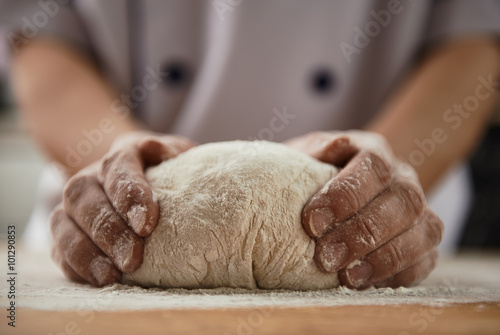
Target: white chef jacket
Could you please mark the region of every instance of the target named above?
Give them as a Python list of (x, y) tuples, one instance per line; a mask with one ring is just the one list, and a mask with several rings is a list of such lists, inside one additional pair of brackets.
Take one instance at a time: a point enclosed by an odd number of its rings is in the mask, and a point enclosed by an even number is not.
[[(341, 129), (362, 129), (377, 113), (414, 67), (422, 52), (440, 42), (458, 37), (489, 34), (500, 35), (500, 0), (397, 0), (347, 1), (218, 0), (212, 1), (182, 0), (127, 1), (123, 0), (49, 0), (45, 1), (2, 1), (2, 20), (11, 24), (10, 32), (29, 30), (29, 22), (37, 36), (46, 34), (69, 43), (89, 56), (113, 85), (121, 98), (114, 106), (113, 112), (125, 105), (133, 106), (136, 117), (154, 131), (182, 134), (201, 143), (214, 141), (240, 139), (260, 139), (280, 141), (312, 131)], [(41, 11), (49, 18), (44, 22)], [(155, 77), (160, 84), (154, 85)]]

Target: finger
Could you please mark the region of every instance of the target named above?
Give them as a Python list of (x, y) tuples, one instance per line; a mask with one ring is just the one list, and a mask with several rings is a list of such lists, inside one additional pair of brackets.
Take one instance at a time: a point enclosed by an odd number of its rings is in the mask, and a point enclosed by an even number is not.
[(141, 156), (147, 164), (152, 165), (158, 164), (164, 160), (175, 157), (181, 153), (195, 146), (195, 143), (186, 138), (178, 136), (146, 136), (138, 143), (139, 151)]
[(438, 258), (438, 253), (437, 248), (434, 248), (429, 254), (425, 256), (423, 260), (391, 277), (379, 283), (374, 283), (375, 287), (390, 287), (395, 288), (403, 286), (407, 287), (412, 285), (416, 285), (427, 277), (432, 271), (436, 266)]
[(51, 255), (53, 260), (59, 267), (62, 271), (65, 276), (69, 279), (76, 282), (87, 282), (81, 277), (71, 268), (62, 255), (57, 246), (52, 247), (52, 255)]
[(380, 247), (360, 260), (352, 263), (344, 269), (339, 272), (339, 277), (342, 283), (349, 287), (361, 289), (382, 281), (387, 278), (395, 275), (415, 264), (430, 250), (437, 246), (441, 240), (443, 229), (443, 225), (440, 219), (430, 210), (426, 210), (417, 224)]
[(318, 160), (338, 166), (343, 166), (351, 159), (357, 154), (359, 153), (360, 149), (353, 144), (348, 136), (338, 136), (333, 140), (328, 142), (326, 141), (319, 147), (319, 151), (313, 157), (317, 158)]
[(144, 242), (141, 238), (134, 234), (118, 214), (110, 203), (101, 186), (99, 185), (95, 176), (81, 174), (70, 179), (68, 182), (64, 192), (64, 206), (67, 213), (72, 219), (106, 255), (110, 257), (121, 271), (128, 272), (135, 270), (142, 262)]
[(425, 197), (420, 187), (415, 183), (406, 179), (397, 179), (388, 189), (364, 208), (355, 216), (317, 240), (315, 257), (318, 265), (325, 271), (330, 272), (338, 271), (355, 260), (371, 252), (413, 225), (422, 213), (425, 205)]
[(55, 254), (56, 260), (59, 260), (65, 272), (71, 278), (76, 274), (75, 278), (80, 278), (96, 286), (102, 286), (121, 281), (121, 273), (105, 255), (102, 251), (98, 249), (76, 224), (65, 214), (63, 210), (59, 209), (51, 215), (51, 230), (55, 245), (59, 248), (60, 255)]
[(334, 133), (316, 132), (305, 136), (292, 139), (285, 142), (286, 145), (294, 149), (304, 153), (321, 161), (340, 166), (342, 166), (356, 154), (359, 152), (359, 148), (352, 144), (349, 137), (346, 135), (339, 135)]
[(388, 187), (392, 179), (393, 171), (393, 163), (391, 157), (384, 153), (370, 150), (361, 152), (352, 159), (344, 169), (311, 198), (304, 208), (302, 220), (304, 228), (309, 235), (313, 237), (319, 237), (358, 212), (370, 202), (374, 198)]
[(152, 191), (145, 179), (143, 170), (144, 166), (138, 150), (134, 145), (129, 147), (118, 149), (104, 158), (99, 175), (99, 180), (102, 184), (105, 192), (116, 210), (120, 215), (136, 234), (142, 237), (149, 235), (154, 229), (158, 222), (159, 208), (154, 200)]
[(140, 136), (130, 136), (125, 138), (113, 147), (112, 152), (104, 159), (100, 173), (100, 180), (104, 187), (106, 193), (119, 214), (124, 218), (130, 227), (141, 237), (149, 235), (157, 225), (159, 212), (158, 206), (153, 198), (153, 194), (144, 176), (144, 164), (157, 164), (163, 160), (174, 157), (194, 146), (194, 142), (179, 136), (164, 136), (142, 135)]

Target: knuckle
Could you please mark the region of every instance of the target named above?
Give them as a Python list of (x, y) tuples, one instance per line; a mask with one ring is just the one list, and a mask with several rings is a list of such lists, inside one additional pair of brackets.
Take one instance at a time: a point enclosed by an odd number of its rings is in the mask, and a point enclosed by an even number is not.
[(361, 226), (362, 232), (358, 235), (361, 243), (368, 247), (375, 247), (380, 239), (380, 230), (377, 225), (373, 217), (369, 215), (364, 215), (363, 217), (359, 217), (359, 221)]
[(402, 250), (399, 246), (392, 242), (389, 242), (386, 246), (385, 250), (386, 252), (386, 262), (391, 268), (396, 270), (397, 273), (403, 269), (404, 260), (404, 256)]
[(93, 244), (88, 243), (87, 237), (81, 234), (75, 234), (65, 250), (64, 249), (65, 256), (68, 261), (76, 262), (78, 263), (82, 259), (81, 255), (91, 253), (92, 251), (90, 246)]
[(303, 213), (307, 213), (319, 208), (330, 206), (332, 205), (332, 200), (334, 201), (338, 198), (335, 195), (336, 190), (339, 190), (339, 186), (334, 184), (338, 183), (336, 179), (331, 179), (316, 193), (311, 196), (306, 204), (303, 209)]
[(78, 174), (69, 179), (69, 180), (66, 184), (63, 191), (63, 197), (65, 201), (73, 202), (77, 200), (85, 191), (90, 184), (91, 180), (91, 177), (85, 174)]
[(390, 163), (386, 156), (381, 152), (373, 150), (367, 151), (367, 155), (363, 162), (369, 169), (371, 168), (381, 183), (385, 183), (392, 178), (393, 171), (393, 167)]
[(336, 204), (335, 208), (346, 210), (344, 211), (351, 212), (355, 211), (362, 206), (362, 199), (360, 199), (359, 185), (360, 181), (353, 178), (348, 177), (339, 182), (335, 184), (333, 191), (329, 194), (331, 199)]
[(113, 222), (112, 218), (114, 214), (110, 211), (109, 211), (104, 208), (103, 207), (91, 221), (90, 224), (90, 234), (94, 240), (103, 239), (108, 236), (112, 232), (113, 228), (112, 226)]
[(119, 161), (123, 156), (123, 151), (121, 150), (117, 150), (109, 153), (104, 156), (101, 163), (101, 168), (100, 168), (102, 176), (106, 176), (115, 165), (115, 162)]
[(114, 182), (114, 190), (113, 203), (117, 204), (119, 210), (123, 210), (127, 211), (133, 204), (138, 203), (142, 203), (145, 197), (151, 193), (151, 190), (140, 182), (139, 180), (131, 180), (127, 178), (117, 178)]
[(442, 221), (433, 213), (429, 215), (427, 221), (426, 221), (429, 228), (429, 238), (435, 243), (433, 244), (438, 244), (441, 242), (444, 232), (444, 225)]
[(410, 210), (416, 217), (420, 216), (425, 208), (426, 202), (425, 196), (421, 187), (415, 183), (400, 179), (397, 179), (394, 186), (395, 188), (396, 194), (401, 200), (406, 209)]
[(65, 218), (66, 214), (63, 207), (62, 206), (58, 206), (52, 213), (50, 217), (49, 218), (49, 223), (52, 234), (52, 236), (55, 236), (55, 232), (60, 224), (62, 223)]

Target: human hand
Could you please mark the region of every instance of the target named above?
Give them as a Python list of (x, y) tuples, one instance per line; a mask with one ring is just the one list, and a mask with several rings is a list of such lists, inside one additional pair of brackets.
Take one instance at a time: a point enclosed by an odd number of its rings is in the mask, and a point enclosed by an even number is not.
[(339, 272), (340, 283), (351, 288), (363, 289), (373, 285), (377, 287), (389, 287), (408, 286), (424, 279), (435, 267), (438, 257), (437, 246), (441, 240), (443, 232), (443, 223), (426, 205), (425, 197), (417, 176), (412, 167), (396, 158), (383, 137), (373, 133), (361, 131), (348, 131), (335, 133), (317, 132), (289, 140), (284, 143), (321, 161), (343, 167), (341, 171), (311, 198), (303, 209), (302, 218), (303, 227), (310, 236), (316, 239), (315, 261), (320, 269), (327, 272)]
[(101, 160), (79, 171), (66, 183), (63, 195), (63, 202), (52, 213), (50, 222), (53, 239), (52, 257), (67, 277), (75, 281), (91, 283), (96, 286), (102, 286), (120, 281), (122, 272), (131, 272), (142, 264), (144, 245), (143, 237), (148, 236), (157, 225), (159, 212), (158, 206), (153, 198), (153, 193), (145, 179), (144, 172), (145, 166), (158, 164), (162, 161), (176, 156), (194, 146), (193, 142), (182, 137), (169, 135), (160, 135), (142, 131), (129, 133), (116, 139), (107, 155)]

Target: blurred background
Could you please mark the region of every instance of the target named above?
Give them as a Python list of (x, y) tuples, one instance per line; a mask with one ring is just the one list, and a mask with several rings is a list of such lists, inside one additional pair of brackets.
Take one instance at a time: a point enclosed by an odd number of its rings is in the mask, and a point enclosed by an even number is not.
[[(36, 191), (40, 174), (46, 163), (44, 159), (28, 136), (27, 131), (23, 129), (10, 94), (8, 83), (7, 52), (5, 43), (0, 43), (0, 230), (1, 235), (5, 238), (8, 225), (14, 225), (22, 232), (28, 221), (34, 205)], [(0, 36), (4, 36), (4, 32), (0, 29)]]
[[(0, 195), (0, 237), (4, 239), (8, 225), (16, 225), (19, 236), (28, 222), (35, 203), (38, 181), (43, 170), (47, 163), (28, 135), (27, 129), (24, 129), (11, 96), (8, 81), (7, 52), (5, 43), (0, 43)], [(469, 171), (474, 191), (474, 198), (468, 214), (467, 222), (460, 233), (460, 244), (462, 248), (468, 247), (497, 248), (500, 244), (500, 108), (497, 107), (496, 114), (489, 127), (482, 141), (469, 161)], [(6, 34), (0, 29), (0, 37)]]

